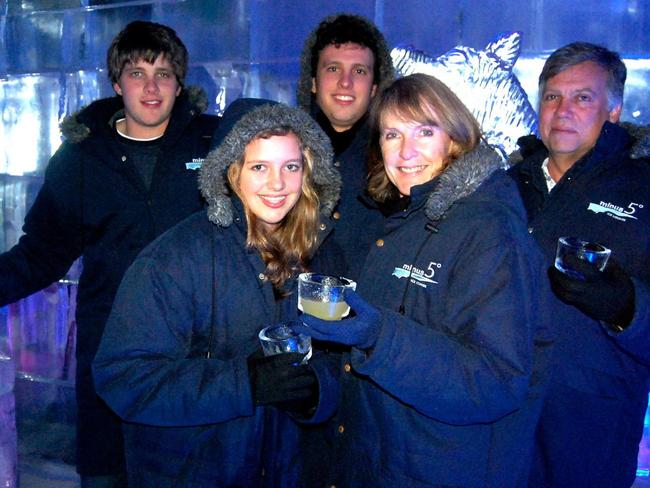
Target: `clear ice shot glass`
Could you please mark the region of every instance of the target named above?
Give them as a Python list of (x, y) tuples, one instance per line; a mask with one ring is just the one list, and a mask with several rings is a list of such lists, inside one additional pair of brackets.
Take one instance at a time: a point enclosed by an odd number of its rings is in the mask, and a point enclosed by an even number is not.
[(567, 256), (572, 255), (579, 259), (595, 266), (599, 271), (603, 271), (611, 254), (611, 250), (598, 243), (588, 241), (575, 237), (561, 237), (558, 239), (555, 263), (555, 268), (568, 275), (576, 279), (584, 280), (585, 278), (583, 274), (567, 265), (566, 260)]
[(259, 333), (259, 339), (265, 356), (269, 356), (286, 353), (297, 353), (305, 355), (301, 363), (306, 364), (312, 355), (311, 337), (295, 332), (292, 328), (293, 321), (288, 321), (268, 326), (262, 329)]
[(298, 279), (298, 306), (299, 310), (324, 320), (339, 320), (349, 314), (350, 309), (349, 305), (345, 302), (345, 290), (348, 289), (356, 290), (356, 283), (349, 279), (342, 277), (337, 277), (315, 273), (301, 273)]

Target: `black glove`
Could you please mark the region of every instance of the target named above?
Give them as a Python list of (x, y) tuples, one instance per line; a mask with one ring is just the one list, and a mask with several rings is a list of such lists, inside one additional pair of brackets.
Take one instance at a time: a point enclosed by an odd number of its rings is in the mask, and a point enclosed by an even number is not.
[(581, 273), (586, 277), (584, 281), (570, 277), (553, 267), (549, 268), (548, 272), (553, 292), (564, 302), (574, 306), (593, 319), (601, 321), (613, 326), (614, 330), (619, 332), (629, 325), (634, 315), (635, 301), (634, 285), (630, 278), (627, 274), (614, 259), (610, 258), (604, 271), (600, 271), (593, 265), (574, 256), (565, 256), (567, 266)]
[(312, 367), (307, 364), (300, 364), (305, 355), (296, 353), (288, 353), (265, 357), (260, 350), (248, 356), (247, 362), (253, 401), (255, 406), (270, 405), (294, 413), (306, 413), (312, 408), (316, 406), (318, 401), (318, 382)]

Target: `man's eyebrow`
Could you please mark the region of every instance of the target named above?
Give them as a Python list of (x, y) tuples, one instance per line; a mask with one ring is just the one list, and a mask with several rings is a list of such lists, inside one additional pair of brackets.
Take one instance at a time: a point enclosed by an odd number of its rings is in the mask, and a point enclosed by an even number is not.
[[(583, 92), (587, 91), (590, 92), (595, 93), (595, 91), (592, 87), (586, 86), (587, 87), (582, 87), (576, 88), (571, 90), (571, 92)], [(557, 92), (562, 91), (560, 88), (556, 88), (546, 87), (545, 86), (544, 93), (549, 92)]]

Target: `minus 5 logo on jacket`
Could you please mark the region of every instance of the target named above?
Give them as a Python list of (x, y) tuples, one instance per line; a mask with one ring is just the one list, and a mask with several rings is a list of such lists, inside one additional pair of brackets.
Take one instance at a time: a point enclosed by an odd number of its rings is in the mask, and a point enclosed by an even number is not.
[(644, 204), (632, 202), (625, 207), (622, 207), (612, 203), (603, 201), (598, 202), (600, 203), (589, 203), (587, 210), (597, 213), (603, 213), (614, 219), (621, 221), (626, 221), (630, 219), (637, 220), (637, 217), (633, 215), (639, 210), (644, 208)]
[(186, 169), (191, 170), (199, 170), (203, 164), (204, 160), (203, 158), (193, 158), (191, 162), (186, 162), (185, 165)]
[(434, 280), (435, 273), (437, 269), (441, 268), (442, 264), (431, 261), (426, 270), (420, 269), (410, 264), (403, 264), (402, 267), (395, 267), (391, 275), (399, 278), (397, 279), (405, 278), (415, 284), (424, 288), (427, 288), (428, 284), (438, 284), (438, 282)]

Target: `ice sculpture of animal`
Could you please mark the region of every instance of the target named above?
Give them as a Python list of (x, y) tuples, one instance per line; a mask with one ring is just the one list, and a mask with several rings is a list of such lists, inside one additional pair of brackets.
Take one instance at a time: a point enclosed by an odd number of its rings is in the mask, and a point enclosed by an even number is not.
[(524, 90), (512, 70), (521, 50), (521, 32), (513, 32), (499, 37), (481, 50), (463, 46), (457, 46), (437, 58), (431, 56), (410, 46), (401, 47), (397, 46), (391, 52), (394, 67), (401, 77), (414, 73), (423, 73), (433, 75), (450, 87), (476, 117), (488, 142), (500, 151), (504, 158), (517, 149), (516, 142), (520, 136), (537, 133), (537, 116)]

